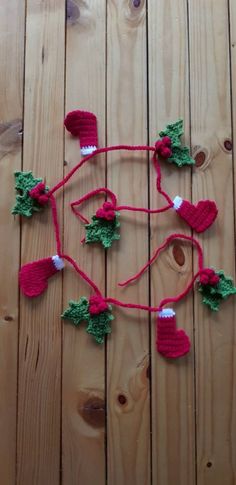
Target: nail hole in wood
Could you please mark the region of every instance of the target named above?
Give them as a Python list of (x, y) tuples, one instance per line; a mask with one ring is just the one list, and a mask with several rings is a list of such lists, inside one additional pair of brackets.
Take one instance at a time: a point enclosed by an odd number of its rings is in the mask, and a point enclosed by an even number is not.
[(232, 141), (227, 139), (227, 140), (224, 141), (224, 146), (227, 151), (232, 151)]
[(204, 152), (202, 151), (200, 151), (200, 152), (196, 154), (195, 159), (196, 166), (199, 167), (203, 165), (206, 159), (206, 156)]
[(65, 159), (64, 161), (64, 166), (67, 166), (68, 164), (68, 163)]
[(207, 462), (206, 466), (209, 468), (212, 467), (212, 462), (208, 461), (210, 462)]
[(125, 405), (127, 401), (126, 397), (122, 394), (121, 393), (118, 397), (118, 400), (121, 405)]
[[(82, 412), (81, 413), (84, 420), (90, 425), (96, 428), (100, 428), (104, 427), (105, 423), (105, 405), (104, 400), (98, 397), (90, 397), (84, 404), (82, 408)], [(79, 411), (80, 413), (80, 408)]]
[(133, 6), (136, 8), (140, 7), (141, 1), (142, 0), (133, 0)]
[(173, 256), (176, 262), (179, 266), (183, 266), (185, 262), (185, 256), (182, 248), (180, 244), (176, 243), (173, 247)]
[(5, 321), (13, 321), (13, 317), (9, 315), (6, 315), (4, 318)]

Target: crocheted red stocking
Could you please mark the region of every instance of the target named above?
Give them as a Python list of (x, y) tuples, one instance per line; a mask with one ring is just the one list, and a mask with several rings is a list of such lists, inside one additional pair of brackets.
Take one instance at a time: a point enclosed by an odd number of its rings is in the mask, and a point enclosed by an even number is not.
[(46, 290), (48, 285), (48, 279), (59, 271), (64, 268), (64, 263), (62, 259), (57, 255), (50, 257), (46, 258), (26, 264), (21, 267), (19, 274), (19, 281), (21, 289), (24, 294), (29, 297), (33, 297), (38, 296)]
[(209, 227), (210, 227), (215, 220), (218, 213), (217, 207), (214, 201), (206, 200), (201, 200), (195, 205), (186, 200), (185, 200), (178, 196), (173, 200), (174, 208), (181, 218), (185, 220), (189, 225), (193, 229), (197, 232), (200, 233), (204, 231)]
[(183, 329), (176, 329), (176, 320), (175, 313), (171, 308), (166, 308), (158, 312), (157, 323), (157, 332), (156, 347), (158, 352), (164, 356), (168, 358), (175, 358), (183, 356), (189, 352), (191, 344), (189, 338)]
[(84, 156), (90, 154), (97, 149), (98, 145), (97, 124), (97, 118), (93, 113), (85, 111), (79, 110), (75, 110), (68, 113), (64, 121), (65, 126), (68, 131), (74, 136), (79, 138), (81, 150), (81, 154)]

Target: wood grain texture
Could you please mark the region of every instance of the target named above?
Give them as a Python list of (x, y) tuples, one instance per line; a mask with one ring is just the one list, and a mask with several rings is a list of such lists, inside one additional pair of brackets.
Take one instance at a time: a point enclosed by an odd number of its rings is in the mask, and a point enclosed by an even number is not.
[[(156, 315), (150, 318), (147, 313), (113, 307), (112, 333), (104, 346), (97, 346), (83, 328), (76, 328), (59, 318), (69, 300), (91, 295), (91, 290), (69, 266), (50, 282), (47, 292), (35, 300), (28, 300), (19, 293), (17, 282), (18, 265), (56, 253), (51, 214), (48, 208), (30, 220), (9, 215), (14, 201), (14, 170), (32, 170), (35, 176), (45, 177), (49, 187), (57, 182), (81, 159), (79, 143), (63, 130), (64, 113), (79, 108), (94, 112), (98, 116), (99, 145), (154, 143), (160, 130), (168, 123), (182, 116), (185, 122), (185, 143), (191, 146), (196, 165), (192, 170), (162, 163), (163, 186), (172, 197), (179, 195), (194, 202), (206, 198), (215, 199), (219, 209), (218, 221), (204, 234), (196, 237), (204, 246), (205, 265), (224, 270), (234, 277), (236, 172), (234, 143), (236, 135), (236, 0), (1, 0), (0, 8), (0, 166), (1, 184), (0, 207), (0, 266), (2, 279), (0, 289), (0, 485), (236, 485), (236, 362), (235, 301), (233, 297), (223, 303), (219, 313), (210, 313), (202, 304), (197, 290), (175, 307), (178, 327), (184, 328), (192, 341), (191, 353), (183, 359), (168, 362), (156, 353)], [(118, 289), (117, 283), (138, 270), (167, 235), (175, 231), (190, 234), (188, 226), (173, 212), (148, 217), (137, 213), (121, 212), (121, 237), (106, 254), (101, 247), (80, 245), (85, 228), (71, 211), (69, 203), (92, 189), (106, 185), (118, 194), (118, 203), (157, 208), (166, 204), (156, 193), (154, 169), (146, 154), (122, 151), (98, 157), (82, 168), (65, 188), (56, 194), (64, 251), (72, 256), (107, 295), (129, 302), (157, 305), (163, 296), (175, 295), (185, 287), (196, 267), (195, 253), (188, 244), (177, 243), (168, 248), (145, 274), (130, 287)], [(83, 214), (90, 219), (104, 199), (100, 196), (81, 207)]]
[[(235, 199), (236, 189), (236, 153), (235, 149), (236, 135), (236, 4), (234, 1), (230, 0), (229, 5), (229, 10), (228, 15), (230, 24), (229, 25), (229, 31), (230, 35), (229, 37), (230, 55), (231, 91), (231, 106), (232, 114), (231, 139), (228, 140), (226, 145), (228, 149), (232, 149), (233, 159), (234, 187), (234, 203), (233, 207), (234, 217), (234, 230), (236, 227), (236, 215), (235, 211), (236, 205)], [(236, 415), (232, 412), (236, 406), (236, 387), (234, 384), (234, 379), (231, 382), (231, 397), (230, 397), (232, 405), (231, 412), (232, 416), (230, 428), (230, 444), (232, 475), (235, 475), (236, 471), (236, 451), (235, 447), (236, 425)], [(234, 374), (236, 367), (235, 345), (232, 349), (232, 357), (231, 364)], [(235, 301), (234, 304), (234, 311), (233, 318), (235, 323), (236, 319), (235, 314)], [(234, 336), (235, 334), (235, 328), (234, 330)], [(236, 231), (234, 235), (236, 236)]]
[[(234, 206), (233, 189), (232, 154), (227, 148), (226, 140), (231, 140), (230, 78), (229, 55), (228, 5), (227, 0), (189, 1), (191, 110), (192, 142), (194, 151), (203, 151), (207, 154), (204, 163), (195, 169), (193, 177), (193, 197), (195, 201), (206, 197), (217, 201), (219, 213), (216, 223), (201, 239), (204, 249), (205, 265), (212, 265), (218, 269), (224, 268), (225, 272), (234, 276), (234, 239), (233, 212)], [(197, 410), (197, 462), (198, 484), (203, 485), (228, 485), (236, 482), (235, 457), (235, 438), (232, 433), (235, 429), (235, 398), (234, 394), (235, 384), (235, 338), (234, 299), (223, 303), (219, 313), (211, 313), (200, 304), (200, 298), (195, 294), (196, 350), (196, 372), (197, 386), (196, 390)]]
[[(78, 329), (65, 322), (64, 327), (63, 352), (63, 390), (62, 394), (63, 418), (62, 450), (63, 456), (63, 484), (77, 485), (78, 483), (103, 485), (105, 481), (106, 463), (105, 458), (105, 346), (94, 343), (92, 337), (86, 333), (84, 325)], [(67, 3), (66, 100), (66, 112), (75, 109), (85, 109), (93, 112), (98, 116), (99, 146), (105, 146), (105, 53), (106, 45), (105, 30), (106, 20), (105, 1), (97, 0), (93, 2), (76, 1)], [(105, 286), (105, 267), (104, 250), (97, 245), (81, 245), (80, 241), (85, 235), (84, 225), (71, 211), (69, 203), (77, 199), (87, 192), (105, 184), (105, 158), (101, 156), (90, 162), (76, 174), (70, 184), (66, 187), (64, 219), (64, 243), (65, 251), (74, 257), (104, 292)], [(77, 300), (82, 296), (90, 296), (91, 290), (75, 272), (68, 267), (64, 276), (63, 307), (68, 306), (69, 299)], [(73, 167), (81, 158), (78, 140), (73, 139), (67, 132), (65, 156), (66, 162), (65, 173)], [(81, 211), (90, 219), (101, 203), (101, 196), (81, 206)]]
[[(149, 321), (148, 314), (131, 310), (126, 312), (115, 307), (114, 312), (115, 316), (112, 335), (108, 340), (107, 369), (108, 437), (108, 481), (109, 485), (130, 484), (142, 485), (150, 483), (149, 410), (149, 382), (148, 378), (149, 356)], [(146, 3), (142, 1), (137, 3), (125, 1), (108, 1), (107, 24), (107, 144), (123, 143), (136, 144), (146, 143), (147, 135), (147, 84), (146, 61)], [(107, 262), (107, 294), (126, 301), (148, 303), (148, 280), (146, 274), (137, 284), (118, 291), (117, 282), (135, 272), (141, 264), (147, 260), (148, 252), (148, 227), (146, 215), (121, 212), (121, 239), (109, 250)], [(147, 206), (148, 200), (147, 154), (120, 152), (108, 156), (107, 184), (117, 195), (121, 203), (136, 206)]]
[[(173, 363), (158, 355), (155, 348), (156, 334), (156, 315), (152, 320), (152, 443), (153, 481), (159, 485), (186, 484), (195, 484), (194, 455), (194, 346), (189, 355)], [(185, 132), (185, 142), (189, 145), (189, 106), (187, 13), (185, 0), (155, 1), (150, 0), (148, 12), (149, 16), (149, 70), (150, 140), (153, 144), (158, 137), (158, 132), (165, 127), (167, 123), (175, 121), (180, 117), (184, 118)], [(169, 247), (151, 269), (152, 304), (157, 306), (162, 298), (180, 293), (192, 276), (192, 248), (180, 242)], [(191, 171), (188, 167), (179, 169), (163, 162), (161, 167), (163, 175), (163, 185), (173, 199), (176, 194), (191, 201)], [(151, 218), (151, 255), (164, 238), (173, 232), (189, 233), (189, 229), (173, 211)], [(180, 304), (175, 306), (178, 327), (184, 328), (192, 341), (193, 332), (192, 300), (190, 295)], [(151, 166), (151, 207), (166, 205), (162, 198), (157, 196), (154, 171)]]
[[(22, 485), (33, 483), (37, 485), (47, 484), (58, 485), (60, 472), (60, 419), (61, 397), (61, 278), (58, 274), (49, 285), (47, 292), (33, 301), (21, 296), (20, 319), (19, 383), (18, 431), (17, 458), (18, 469), (17, 484)], [(25, 76), (24, 157), (23, 170), (32, 170), (35, 175), (45, 177), (48, 185), (52, 186), (63, 174), (63, 126), (64, 104), (64, 75), (65, 17), (64, 0), (50, 0), (46, 2), (36, 2), (29, 0), (27, 4)], [(46, 208), (44, 212), (33, 216), (32, 220), (22, 220), (22, 264), (56, 253), (56, 249), (50, 210)], [(63, 206), (59, 200), (60, 214)]]
[(17, 391), (17, 364), (18, 342), (18, 282), (16, 276), (19, 265), (20, 241), (20, 224), (18, 220), (11, 217), (10, 212), (14, 197), (14, 184), (13, 171), (21, 168), (22, 149), (21, 144), (22, 140), (23, 92), (24, 46), (24, 18), (25, 14), (24, 1), (20, 3), (16, 0), (11, 0), (5, 5), (0, 5), (0, 24), (1, 38), (0, 61), (0, 162), (1, 184), (0, 209), (1, 226), (0, 235), (0, 263), (1, 273), (4, 277), (4, 284), (2, 279), (0, 295), (0, 425), (0, 458), (1, 480), (6, 485), (12, 485), (15, 481), (16, 435)]

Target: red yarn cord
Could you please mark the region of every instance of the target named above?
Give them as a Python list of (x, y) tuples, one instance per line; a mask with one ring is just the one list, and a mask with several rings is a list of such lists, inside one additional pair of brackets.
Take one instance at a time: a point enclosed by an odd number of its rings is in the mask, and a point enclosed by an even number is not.
[(93, 196), (101, 193), (105, 193), (110, 197), (112, 202), (114, 206), (116, 206), (117, 200), (116, 195), (109, 189), (105, 187), (100, 187), (102, 188), (99, 188), (89, 192), (79, 199), (70, 203), (71, 207), (73, 211), (81, 220), (87, 224), (90, 222), (77, 210), (74, 207), (79, 205), (89, 199)]
[(159, 163), (156, 152), (154, 152), (153, 159), (154, 166), (156, 170), (157, 174), (156, 184), (157, 190), (167, 201), (172, 207), (173, 205), (173, 203), (171, 199), (167, 193), (161, 188), (161, 172)]
[(173, 207), (173, 203), (171, 203), (164, 207), (159, 209), (153, 209), (141, 208), (130, 206), (124, 205), (118, 206), (117, 205), (116, 210), (120, 211), (125, 210), (137, 212), (143, 212), (148, 214), (161, 213), (166, 211)]
[(128, 279), (124, 281), (119, 283), (118, 285), (123, 287), (138, 279), (155, 260), (163, 249), (165, 249), (170, 243), (171, 242), (176, 239), (182, 239), (190, 241), (195, 245), (198, 251), (198, 262), (199, 270), (200, 272), (203, 268), (203, 254), (202, 249), (200, 245), (196, 239), (191, 236), (189, 236), (182, 234), (173, 234), (166, 238), (166, 239), (162, 245), (158, 248), (155, 251), (153, 255), (149, 261), (142, 267), (140, 271), (133, 276)]
[(102, 296), (101, 292), (100, 291), (96, 285), (88, 276), (84, 271), (80, 269), (76, 262), (75, 262), (73, 258), (72, 259), (69, 255), (63, 254), (61, 254), (61, 257), (69, 262), (83, 279), (91, 286), (97, 295)]
[(116, 299), (114, 298), (108, 297), (104, 299), (106, 303), (114, 304), (114, 305), (126, 308), (130, 308), (143, 310), (151, 312), (156, 312), (161, 308), (157, 307), (153, 307), (145, 305), (128, 303), (123, 302)]
[(63, 186), (64, 186), (77, 170), (81, 168), (86, 162), (95, 156), (102, 153), (106, 153), (112, 151), (120, 150), (137, 151), (150, 151), (155, 152), (155, 147), (153, 147), (146, 145), (135, 146), (125, 145), (115, 145), (117, 146), (112, 146), (108, 147), (100, 148), (96, 150), (87, 156), (82, 159), (61, 181), (49, 190), (48, 195), (49, 197), (56, 191)]
[(204, 270), (199, 270), (194, 276), (185, 290), (177, 296), (175, 297), (170, 297), (162, 299), (159, 306), (160, 311), (163, 307), (163, 306), (169, 303), (176, 303), (184, 298), (189, 292), (192, 288), (196, 280), (202, 272)]
[(56, 202), (54, 196), (52, 195), (51, 194), (50, 201), (52, 211), (52, 215), (54, 227), (54, 231), (56, 240), (57, 252), (58, 256), (61, 256), (61, 247), (60, 232), (58, 219)]

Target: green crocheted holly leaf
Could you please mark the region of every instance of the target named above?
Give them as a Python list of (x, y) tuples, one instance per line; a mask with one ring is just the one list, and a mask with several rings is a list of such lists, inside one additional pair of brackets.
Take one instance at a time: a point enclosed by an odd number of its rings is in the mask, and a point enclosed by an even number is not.
[(194, 159), (190, 156), (190, 151), (188, 147), (172, 147), (171, 145), (172, 154), (170, 158), (168, 158), (168, 162), (174, 163), (179, 167), (181, 167), (185, 165), (191, 165), (195, 164), (195, 163)]
[(205, 285), (199, 284), (199, 291), (202, 295), (202, 299), (203, 303), (210, 307), (214, 311), (218, 311), (221, 301), (227, 299), (231, 295), (236, 294), (236, 288), (234, 285), (232, 278), (225, 275), (223, 270), (219, 270), (221, 271), (216, 272), (220, 279), (217, 285)]
[(71, 320), (74, 325), (77, 326), (81, 323), (89, 320), (90, 316), (89, 311), (89, 303), (87, 298), (85, 297), (81, 297), (79, 301), (69, 301), (69, 307), (65, 310), (61, 316), (64, 320), (65, 319)]
[(34, 199), (29, 196), (29, 191), (33, 188), (39, 183), (42, 182), (42, 179), (33, 177), (31, 170), (30, 172), (15, 172), (15, 188), (18, 193), (16, 196), (16, 202), (11, 212), (13, 214), (19, 214), (27, 217), (31, 217), (34, 212), (40, 212), (41, 208), (40, 204)]
[(111, 247), (113, 240), (120, 240), (120, 235), (117, 230), (120, 226), (118, 219), (120, 213), (116, 212), (116, 217), (111, 221), (101, 218), (95, 217), (97, 216), (92, 216), (92, 222), (85, 225), (86, 235), (85, 242), (89, 244), (90, 243), (101, 242), (104, 248), (107, 249)]
[(87, 333), (91, 334), (95, 339), (97, 343), (101, 344), (104, 343), (104, 339), (105, 335), (111, 333), (111, 322), (114, 318), (109, 309), (97, 315), (90, 315), (89, 321), (86, 329)]
[(166, 129), (160, 132), (159, 135), (161, 138), (165, 136), (168, 136), (171, 140), (171, 146), (172, 150), (175, 147), (179, 147), (181, 146), (181, 142), (180, 138), (183, 134), (184, 132), (183, 125), (183, 121), (184, 120), (180, 119), (175, 122), (167, 125)]

